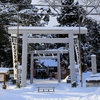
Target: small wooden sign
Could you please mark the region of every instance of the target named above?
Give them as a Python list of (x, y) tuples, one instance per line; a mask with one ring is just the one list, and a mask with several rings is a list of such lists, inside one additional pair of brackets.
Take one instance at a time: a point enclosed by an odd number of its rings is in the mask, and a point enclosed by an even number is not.
[(0, 82), (4, 82), (4, 84), (2, 88), (5, 89), (6, 89), (6, 74), (4, 73), (0, 73)]
[(4, 82), (4, 74), (0, 74), (0, 82)]

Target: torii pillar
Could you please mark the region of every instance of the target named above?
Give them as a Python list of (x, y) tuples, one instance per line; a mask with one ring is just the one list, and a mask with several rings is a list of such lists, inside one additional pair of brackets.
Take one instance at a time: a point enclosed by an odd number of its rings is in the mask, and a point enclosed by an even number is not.
[(58, 82), (62, 81), (61, 80), (61, 72), (60, 59), (60, 52), (58, 52), (57, 55), (58, 69)]
[(27, 48), (28, 40), (28, 36), (25, 32), (23, 35), (23, 40), (22, 53), (22, 79), (21, 83), (22, 87), (25, 87), (26, 86), (26, 82), (27, 68)]
[(75, 80), (76, 83), (76, 79), (75, 68), (75, 63), (74, 50), (74, 46), (73, 33), (71, 33), (67, 36), (69, 36), (69, 51), (70, 65), (70, 72), (71, 78), (71, 82), (72, 84)]
[(31, 53), (31, 61), (30, 59), (31, 64), (29, 65), (31, 65), (30, 72), (30, 82), (32, 85), (33, 81), (33, 75), (34, 63), (33, 57), (33, 53)]

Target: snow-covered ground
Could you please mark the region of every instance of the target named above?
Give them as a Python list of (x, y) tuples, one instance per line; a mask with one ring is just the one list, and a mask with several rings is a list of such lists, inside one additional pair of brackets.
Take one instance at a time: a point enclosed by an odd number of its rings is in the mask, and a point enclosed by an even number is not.
[[(88, 73), (83, 73), (83, 86), (82, 88), (80, 82), (77, 83), (79, 84), (76, 88), (72, 88), (70, 83), (66, 83), (66, 80), (65, 79), (63, 80), (59, 83), (54, 78), (53, 80), (45, 79), (47, 80), (43, 79), (35, 79), (33, 84), (30, 84), (28, 79), (27, 81), (27, 86), (25, 87), (20, 88), (16, 88), (16, 86), (11, 84), (12, 83), (7, 82), (7, 88), (6, 90), (2, 89), (2, 87), (3, 83), (0, 83), (0, 100), (100, 100), (100, 88), (98, 87), (86, 87), (85, 79), (89, 77), (90, 77), (91, 73), (92, 72), (86, 72)], [(55, 88), (55, 92), (39, 92), (37, 91), (37, 87), (41, 85), (44, 86), (48, 85), (49, 86), (54, 86)]]

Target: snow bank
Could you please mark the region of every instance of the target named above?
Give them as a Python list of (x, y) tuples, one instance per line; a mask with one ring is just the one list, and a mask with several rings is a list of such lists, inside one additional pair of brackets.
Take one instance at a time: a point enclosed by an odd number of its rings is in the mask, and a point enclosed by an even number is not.
[[(7, 82), (7, 89), (5, 90), (2, 89), (2, 84), (4, 83), (0, 83), (0, 100), (13, 100), (11, 99), (16, 100), (100, 100), (100, 88), (98, 87), (87, 87), (84, 85), (82, 86), (84, 87), (81, 87), (79, 82), (78, 84), (79, 84), (76, 88), (72, 88), (71, 85), (72, 84), (67, 84), (65, 80), (63, 80), (59, 83), (58, 84), (57, 80), (49, 80), (41, 79), (39, 80), (35, 79), (33, 84), (29, 84), (29, 80), (27, 80), (27, 86), (22, 88), (16, 88), (16, 86), (11, 84), (12, 83)], [(37, 85), (47, 85), (45, 84), (51, 85), (51, 84), (55, 86), (55, 92), (38, 92), (37, 89)], [(85, 85), (85, 79), (91, 75), (91, 72), (87, 72), (89, 73), (85, 73), (81, 74), (83, 75), (83, 85), (84, 83)]]

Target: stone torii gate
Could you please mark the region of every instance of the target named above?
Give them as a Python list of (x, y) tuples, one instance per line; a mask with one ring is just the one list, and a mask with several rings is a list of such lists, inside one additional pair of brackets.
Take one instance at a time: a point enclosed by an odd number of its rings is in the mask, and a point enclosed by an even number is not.
[(68, 34), (69, 40), (68, 38), (69, 45), (69, 49), (70, 65), (70, 70), (71, 80), (71, 84), (74, 81), (76, 81), (75, 72), (75, 65), (74, 61), (75, 63), (74, 52), (74, 44), (73, 35), (76, 34), (83, 34), (87, 33), (87, 28), (83, 27), (78, 28), (80, 27), (24, 27), (20, 26), (22, 27), (17, 28), (19, 27), (9, 27), (8, 29), (8, 33), (11, 34), (12, 38), (16, 36), (16, 34), (22, 34), (23, 36), (23, 40), (22, 55), (22, 78), (21, 83), (22, 87), (25, 87), (26, 85), (26, 76), (27, 72), (26, 74), (27, 70), (27, 45), (28, 43), (32, 43), (32, 41), (41, 41), (41, 43), (44, 41), (49, 41), (49, 44), (51, 40), (53, 44), (53, 41), (61, 41), (63, 42), (59, 42), (62, 43), (64, 42), (62, 41), (66, 38), (45, 38), (47, 39), (39, 38), (41, 39), (37, 38), (34, 38), (36, 39), (32, 38), (28, 39), (28, 34)]

